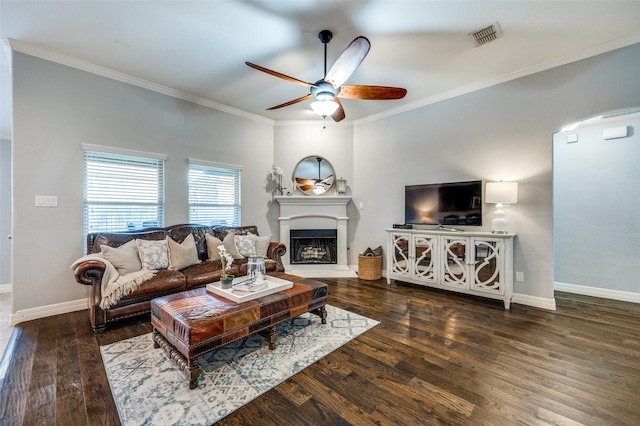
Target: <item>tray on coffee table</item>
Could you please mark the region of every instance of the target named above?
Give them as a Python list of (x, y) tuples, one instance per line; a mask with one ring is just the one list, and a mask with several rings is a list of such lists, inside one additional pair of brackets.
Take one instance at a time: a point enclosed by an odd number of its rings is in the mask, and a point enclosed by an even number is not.
[[(220, 282), (207, 284), (206, 288), (208, 292), (221, 296), (236, 303), (240, 303), (252, 300), (284, 290), (288, 289), (293, 287), (293, 282), (267, 275), (266, 274), (265, 279), (268, 285), (267, 287), (260, 290), (249, 292), (236, 290), (232, 287), (227, 289), (220, 288)], [(237, 284), (248, 279), (245, 275), (244, 277), (238, 277), (233, 280), (233, 284)]]

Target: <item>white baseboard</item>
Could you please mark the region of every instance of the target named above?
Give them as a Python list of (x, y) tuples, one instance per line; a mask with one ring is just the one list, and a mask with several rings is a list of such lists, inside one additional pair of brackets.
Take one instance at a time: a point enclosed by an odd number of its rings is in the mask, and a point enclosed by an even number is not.
[[(549, 310), (556, 310), (556, 306), (555, 299), (550, 299), (515, 293), (517, 294), (513, 294), (511, 303), (515, 303), (539, 308)], [(382, 276), (386, 278), (387, 274), (387, 270), (382, 270)]]
[(549, 299), (540, 297), (522, 294), (514, 293), (512, 297), (511, 304), (520, 304), (534, 307), (549, 310), (556, 310), (556, 303), (554, 298)]
[(15, 314), (11, 314), (9, 324), (10, 326), (14, 326), (19, 323), (26, 321), (72, 312), (81, 310), (88, 309), (88, 299), (83, 299), (44, 306), (17, 311)]
[(12, 291), (12, 284), (10, 283), (6, 284), (0, 284), (0, 293), (11, 293)]
[(636, 303), (640, 303), (640, 293), (636, 293), (623, 291), (599, 288), (558, 282), (554, 282), (554, 290), (590, 296), (622, 301)]

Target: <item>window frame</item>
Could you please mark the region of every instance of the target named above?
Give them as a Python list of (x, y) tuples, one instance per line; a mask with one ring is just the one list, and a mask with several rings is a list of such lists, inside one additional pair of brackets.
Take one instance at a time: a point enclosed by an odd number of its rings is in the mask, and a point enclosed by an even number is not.
[[(226, 226), (240, 226), (242, 222), (241, 218), (242, 210), (242, 199), (241, 195), (242, 179), (242, 166), (214, 162), (189, 158), (188, 161), (187, 182), (188, 190), (188, 217), (189, 223), (211, 226), (219, 225)], [(219, 188), (215, 188), (208, 185), (214, 183), (200, 180), (198, 188), (194, 187), (192, 179), (195, 179), (195, 172), (202, 172), (211, 174), (215, 178), (216, 174), (219, 178), (233, 179), (233, 188), (222, 188), (225, 192), (223, 195), (234, 198), (232, 202), (220, 203), (215, 203), (207, 198), (211, 198), (209, 194), (219, 192)], [(223, 210), (228, 209), (233, 209), (232, 215), (227, 215), (221, 214), (212, 216), (205, 219), (206, 215), (200, 212), (196, 213), (193, 209), (219, 209)], [(231, 218), (231, 222), (227, 220), (223, 223), (224, 217)]]
[[(125, 232), (150, 227), (163, 227), (165, 218), (165, 183), (166, 155), (82, 143), (83, 157), (83, 231), (85, 242), (87, 234), (98, 232)], [(138, 217), (125, 215), (117, 211), (127, 206), (137, 211)], [(140, 174), (140, 181), (138, 185), (132, 185), (131, 174), (126, 174), (137, 169)], [(92, 191), (100, 191), (100, 179), (105, 181), (103, 194), (91, 194)], [(95, 218), (106, 215), (105, 224), (101, 225)], [(136, 199), (136, 191), (143, 195), (142, 202)], [(144, 209), (153, 211), (152, 217), (143, 213)], [(128, 187), (130, 191), (120, 192), (121, 187)], [(137, 218), (149, 218), (140, 220), (140, 225), (136, 226)], [(95, 197), (103, 197), (108, 200), (100, 200)], [(113, 173), (108, 173), (111, 165)], [(104, 210), (96, 214), (95, 210)], [(156, 173), (155, 185), (153, 178)], [(94, 209), (93, 219), (91, 209)], [(155, 190), (149, 192), (150, 187)]]

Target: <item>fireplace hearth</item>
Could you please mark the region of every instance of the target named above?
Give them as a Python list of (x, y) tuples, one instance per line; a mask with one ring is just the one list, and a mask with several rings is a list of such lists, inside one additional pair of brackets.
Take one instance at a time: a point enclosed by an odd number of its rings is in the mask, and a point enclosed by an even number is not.
[(303, 230), (290, 230), (290, 264), (337, 264), (337, 231), (334, 229), (305, 229)]

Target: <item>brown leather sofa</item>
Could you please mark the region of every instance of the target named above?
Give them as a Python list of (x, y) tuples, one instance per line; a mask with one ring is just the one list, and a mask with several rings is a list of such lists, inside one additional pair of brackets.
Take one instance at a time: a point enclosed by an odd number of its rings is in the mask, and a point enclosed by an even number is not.
[[(203, 262), (178, 270), (160, 270), (151, 278), (144, 282), (135, 290), (122, 298), (114, 305), (107, 309), (101, 309), (100, 304), (102, 298), (101, 289), (102, 278), (105, 271), (105, 263), (95, 260), (89, 260), (79, 263), (74, 270), (75, 278), (78, 283), (90, 286), (89, 305), (89, 316), (94, 332), (99, 333), (106, 331), (107, 324), (122, 319), (150, 312), (150, 301), (154, 298), (202, 286), (219, 280), (222, 273), (221, 261), (208, 261), (206, 234), (211, 234), (222, 241), (229, 231), (237, 235), (258, 234), (256, 226), (231, 227), (219, 226), (205, 226), (184, 224), (161, 228), (149, 228), (138, 231), (115, 233), (90, 233), (87, 237), (87, 254), (100, 253), (102, 245), (118, 247), (134, 239), (163, 240), (168, 236), (178, 243), (182, 243), (189, 234), (193, 234), (199, 259)], [(280, 258), (286, 253), (286, 245), (272, 241), (269, 245), (265, 262), (266, 271), (284, 272), (284, 267)], [(246, 259), (235, 260), (229, 273), (239, 276), (246, 274)]]

